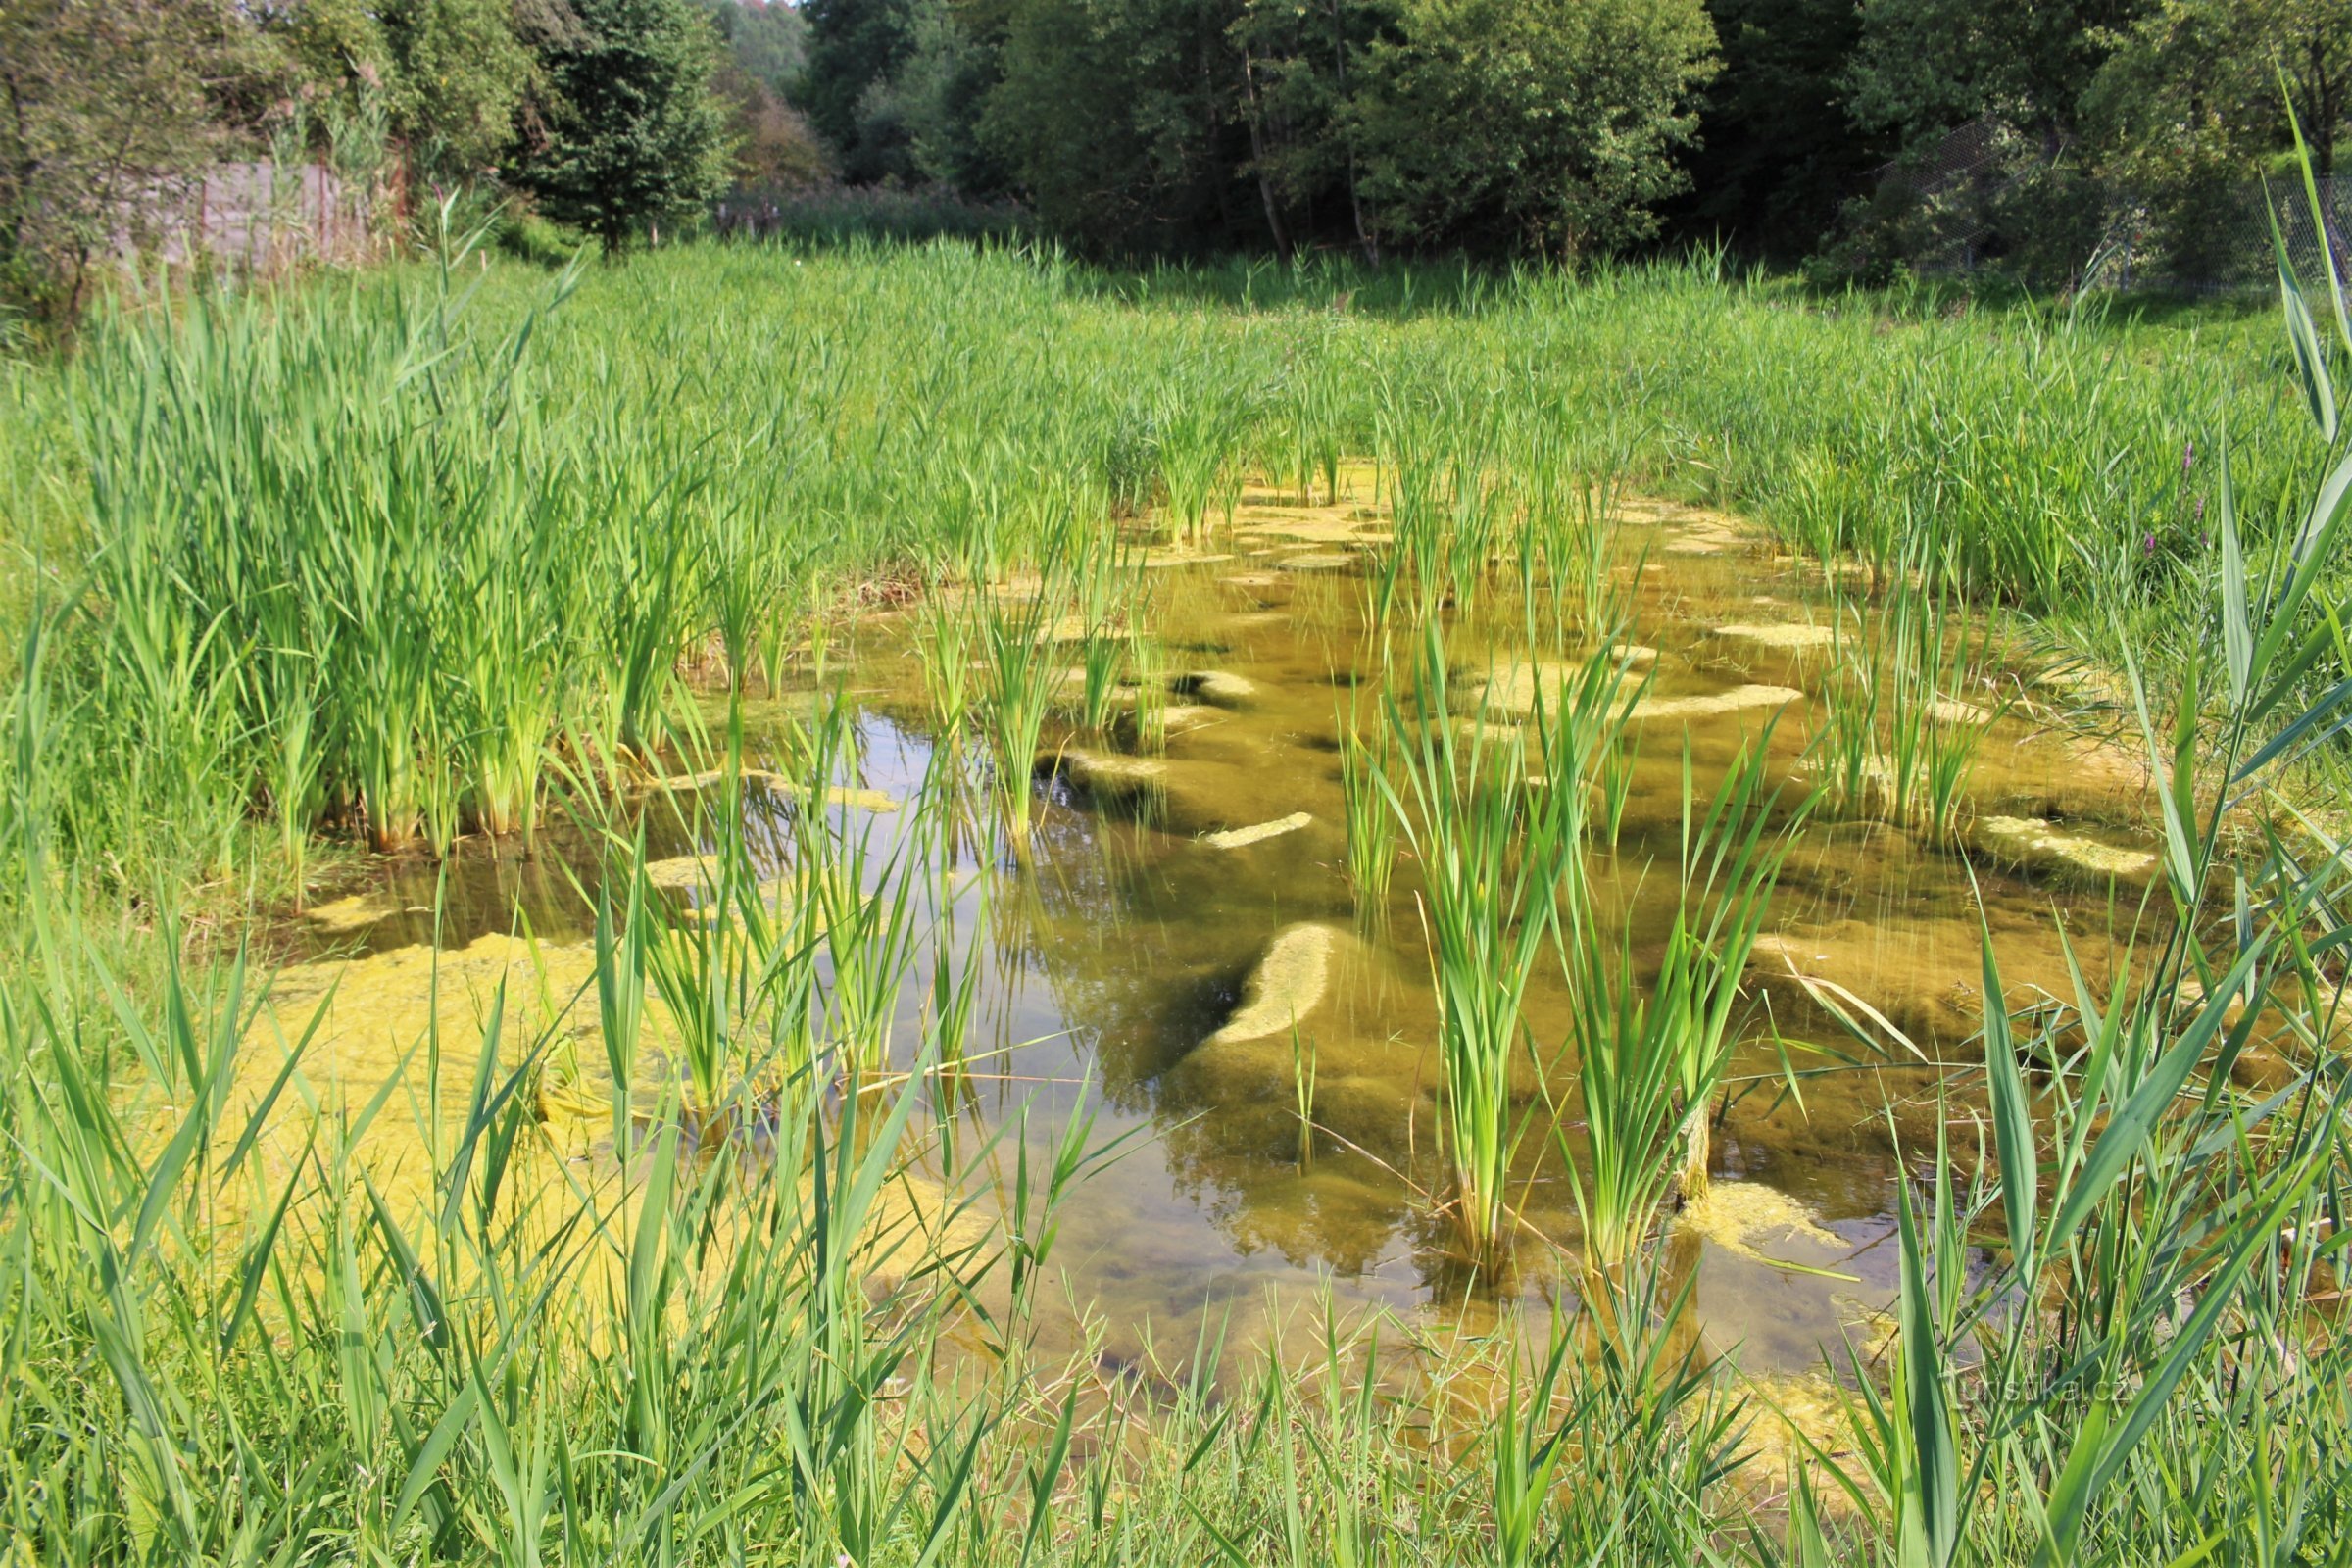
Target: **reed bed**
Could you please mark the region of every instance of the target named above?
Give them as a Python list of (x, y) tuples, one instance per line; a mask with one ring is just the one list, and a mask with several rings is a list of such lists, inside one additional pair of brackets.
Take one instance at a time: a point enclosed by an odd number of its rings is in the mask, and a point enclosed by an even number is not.
[[(2313, 806), (2343, 786), (2346, 459), (2336, 390), (2352, 338), (2335, 279), (2314, 309), (2282, 267), (2288, 352), (2231, 320), (2197, 338), (2091, 310), (1936, 314), (1738, 282), (1708, 261), (1568, 275), (1189, 270), (1104, 276), (1047, 253), (848, 246), (669, 249), (588, 274), (440, 263), (99, 323), (71, 362), (0, 367), (12, 582), (0, 806), (0, 1528), (12, 1556), (62, 1563), (349, 1561), (940, 1563), (1741, 1561), (1899, 1563), (2340, 1561), (2351, 1539), (2352, 1369), (2338, 1325), (2346, 1187), (2341, 822)], [(1356, 897), (1378, 907), (1395, 858), (1426, 920), (1438, 1004), (1444, 1222), (1486, 1278), (1507, 1272), (1525, 1149), (1554, 1147), (1581, 1210), (1585, 1305), (1517, 1340), (1418, 1347), (1406, 1378), (1383, 1377), (1378, 1329), (1327, 1325), (1319, 1357), (1234, 1372), (1213, 1343), (1128, 1373), (1033, 1343), (1061, 1210), (1109, 1157), (1081, 1111), (1045, 1139), (960, 1121), (981, 954), (1007, 961), (1004, 909), (960, 929), (942, 851), (970, 834), (962, 766), (936, 765), (896, 824), (852, 806), (858, 741), (830, 689), (862, 609), (916, 599), (932, 721), (979, 739), (1020, 898), (1041, 741), (1076, 642), (1086, 725), (1134, 681), (1139, 746), (1157, 746), (1175, 628), (1144, 624), (1137, 547), (1228, 545), (1246, 471), (1333, 499), (1352, 453), (1373, 456), (1396, 534), (1366, 573), (1373, 621), (1414, 650), (1409, 682), (1342, 752)], [(1892, 814), (1941, 837), (1965, 801), (1970, 741), (1929, 710), (1978, 670), (1972, 616), (2032, 616), (2032, 636), (2125, 672), (2120, 711), (2155, 772), (2164, 850), (2150, 916), (2109, 981), (2017, 1013), (1986, 943), (1976, 1075), (1894, 1184), (1900, 1288), (1886, 1336), (1841, 1365), (1844, 1433), (1767, 1466), (1733, 1369), (1691, 1344), (1671, 1197), (1702, 1198), (1707, 1108), (1723, 1086), (1790, 805), (1753, 750), (1706, 804), (1687, 785), (1663, 974), (1596, 915), (1587, 856), (1619, 847), (1632, 695), (1607, 560), (1629, 491), (1743, 508), (1829, 572), (1861, 563), (1881, 642), (1832, 698), (1834, 808), (1863, 808), (1862, 761), (1893, 755)], [(313, 1022), (261, 1023), (269, 967), (234, 933), (366, 855), (530, 854), (556, 817), (608, 835), (589, 974), (570, 998), (499, 997), (457, 1038), (435, 1016), (377, 1094), (338, 1103), (301, 1071)], [(1457, 713), (1449, 651), (1515, 610), (1530, 646), (1599, 646), (1504, 734)], [(693, 889), (654, 885), (641, 831), (655, 801), (679, 810), (702, 853)], [(745, 708), (814, 690), (779, 773), (746, 765)], [(1570, 977), (1572, 1039), (1531, 1040), (1520, 1002), (1546, 956)], [(791, 795), (788, 854), (754, 861), (743, 802), (754, 787)], [(1325, 1067), (1297, 1036), (1289, 1058), (1305, 1171)], [(418, 1131), (398, 1184), (366, 1153), (404, 1115)], [(2231, 1073), (2255, 1050), (2291, 1069), (2258, 1095)], [(698, 719), (698, 687), (730, 702), (722, 746)]]

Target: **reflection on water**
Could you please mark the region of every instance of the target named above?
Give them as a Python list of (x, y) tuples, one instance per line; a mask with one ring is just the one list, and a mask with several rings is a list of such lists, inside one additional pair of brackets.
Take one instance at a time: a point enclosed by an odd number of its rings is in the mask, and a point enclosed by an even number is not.
[[(1573, 1275), (1532, 1243), (1516, 1275), (1466, 1299), (1448, 1227), (1432, 1216), (1438, 1079), (1433, 994), (1408, 861), (1380, 919), (1360, 918), (1346, 879), (1339, 731), (1351, 692), (1380, 678), (1353, 557), (1302, 573), (1239, 559), (1152, 571), (1153, 616), (1183, 707), (1143, 793), (1087, 787), (1082, 767), (1042, 767), (1032, 854), (1001, 862), (977, 831), (937, 832), (938, 812), (805, 801), (775, 778), (746, 785), (745, 817), (754, 871), (788, 881), (803, 816), (873, 845), (867, 874), (921, 858), (942, 869), (902, 997), (896, 1052), (911, 1053), (941, 948), (979, 976), (969, 1116), (993, 1126), (1025, 1111), (1038, 1142), (1091, 1104), (1099, 1137), (1135, 1136), (1068, 1208), (1054, 1259), (1070, 1288), (1046, 1335), (1076, 1343), (1090, 1313), (1116, 1366), (1226, 1322), (1228, 1346), (1244, 1346), (1316, 1292), (1446, 1324), (1547, 1303)], [(1716, 1141), (1717, 1187), (1678, 1246), (1697, 1266), (1696, 1312), (1710, 1340), (1758, 1372), (1804, 1370), (1892, 1298), (1890, 1117), (1906, 1140), (1934, 1134), (1939, 1072), (1920, 1057), (1966, 1056), (1981, 1014), (1978, 882), (2013, 1005), (2066, 986), (2059, 919), (2091, 970), (2134, 907), (2132, 887), (1964, 853), (1884, 824), (1820, 815), (1790, 857), (1749, 977), (1753, 1004)], [(1655, 674), (1621, 837), (1592, 863), (1604, 899), (1641, 938), (1662, 934), (1669, 903), (1655, 896), (1676, 855), (1686, 740), (1701, 792), (1767, 725), (1778, 770), (1802, 791), (1828, 647), (1755, 628), (1827, 624), (1818, 572), (1765, 557), (1714, 516), (1664, 510), (1628, 542), (1648, 553), (1631, 630)], [(429, 948), (482, 959), (481, 974), (529, 971), (552, 1016), (586, 985), (598, 840), (578, 828), (552, 830), (533, 859), (475, 858), (390, 869), (382, 885), (316, 911), (319, 958), (284, 977), (289, 999), (318, 999), (355, 951), (325, 1046), (356, 1064), (425, 1016)], [(982, 764), (932, 736), (903, 617), (860, 626), (846, 700), (855, 705), (858, 786), (895, 802), (972, 785)], [(2110, 822), (2105, 838), (2130, 843), (2134, 782), (2128, 767), (2034, 733), (2011, 715), (1987, 737), (1974, 784), (1978, 814)], [(1550, 1139), (1526, 1138), (1512, 1200), (1530, 1231), (1573, 1249), (1574, 1207)], [(1530, 989), (1526, 1102), (1564, 1086), (1568, 997), (1555, 967)], [(708, 853), (682, 796), (653, 795), (630, 823), (657, 862)], [(1788, 1087), (1784, 1066), (1827, 1063), (1807, 1047), (1859, 1051), (1823, 998), (1886, 1033), (1885, 1060)], [(789, 771), (780, 739), (805, 699), (747, 708), (747, 763)], [(1231, 1027), (1255, 975), (1297, 1010), (1298, 1032)], [(1524, 632), (1460, 627), (1454, 646), (1504, 666), (1527, 656)], [(1509, 682), (1496, 682), (1483, 721), (1512, 722)], [(1301, 1139), (1298, 1078), (1312, 1063), (1311, 1130)], [(474, 945), (526, 931), (530, 956)], [(1049, 728), (1048, 747), (1112, 745)], [(1256, 840), (1232, 830), (1306, 816)]]

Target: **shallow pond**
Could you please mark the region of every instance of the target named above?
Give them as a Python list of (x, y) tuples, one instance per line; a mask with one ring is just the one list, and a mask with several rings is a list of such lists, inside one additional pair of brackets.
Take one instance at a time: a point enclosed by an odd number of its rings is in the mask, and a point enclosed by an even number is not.
[[(1092, 1106), (1097, 1140), (1130, 1135), (1122, 1155), (1092, 1175), (1065, 1212), (1052, 1263), (1068, 1285), (1045, 1297), (1047, 1344), (1091, 1344), (1106, 1368), (1180, 1357), (1206, 1333), (1233, 1349), (1314, 1329), (1314, 1302), (1384, 1306), (1424, 1329), (1471, 1328), (1573, 1295), (1574, 1271), (1531, 1240), (1508, 1278), (1471, 1281), (1427, 1193), (1439, 1189), (1434, 991), (1409, 860), (1378, 919), (1360, 914), (1347, 878), (1339, 731), (1355, 688), (1376, 678), (1362, 574), (1384, 521), (1364, 498), (1308, 508), (1253, 491), (1212, 551), (1155, 556), (1146, 574), (1171, 693), (1164, 749), (1146, 759), (1049, 719), (1031, 855), (1020, 864), (975, 847), (985, 835), (909, 838), (924, 813), (891, 807), (978, 764), (941, 760), (906, 613), (871, 616), (829, 655), (856, 709), (857, 781), (818, 813), (839, 834), (949, 862), (903, 979), (898, 1055), (911, 1053), (943, 942), (952, 962), (978, 942), (969, 1122), (998, 1126), (1022, 1112), (1041, 1151), (1074, 1109)], [(2061, 930), (2094, 975), (2136, 921), (2153, 858), (2138, 819), (2141, 779), (2128, 755), (2039, 728), (2032, 701), (1984, 716), (1967, 832), (1941, 843), (1857, 815), (1817, 812), (1788, 857), (1749, 977), (1745, 1031), (1717, 1131), (1712, 1193), (1678, 1219), (1677, 1267), (1696, 1267), (1695, 1315), (1708, 1340), (1761, 1375), (1806, 1373), (1848, 1334), (1864, 1342), (1895, 1287), (1891, 1214), (1897, 1140), (1921, 1148), (1942, 1114), (1966, 1123), (1971, 1090), (1939, 1105), (1940, 1058), (1969, 1059), (1981, 1013), (1980, 931), (1990, 930), (2013, 1009), (2070, 989)], [(1619, 544), (1647, 691), (1634, 716), (1641, 747), (1618, 843), (1591, 851), (1603, 897), (1642, 935), (1661, 927), (1680, 821), (1685, 741), (1702, 796), (1741, 748), (1764, 734), (1790, 800), (1809, 786), (1822, 685), (1848, 646), (1831, 631), (1851, 596), (1728, 518), (1684, 508), (1631, 506)], [(455, 1052), (498, 981), (576, 1030), (592, 965), (587, 841), (556, 829), (528, 861), (470, 851), (441, 865), (411, 861), (305, 917), (307, 956), (279, 974), (274, 1015), (289, 1031), (331, 992), (329, 1018), (305, 1069), (358, 1101), (395, 1069), (436, 1008)], [(1484, 649), (1493, 682), (1468, 681), (1464, 722), (1507, 726), (1525, 716), (1524, 660), (1505, 624), (1457, 628), (1454, 650)], [(1514, 1201), (1528, 1229), (1573, 1248), (1575, 1211), (1557, 1151), (1541, 1131), (1524, 1142)], [(774, 778), (746, 790), (754, 863), (786, 877), (804, 804)], [(691, 900), (698, 845), (672, 793), (641, 804), (655, 875)], [(1553, 1057), (1568, 1028), (1557, 963), (1540, 969), (1526, 1010), (1537, 1056)], [(805, 699), (748, 704), (748, 761), (781, 769), (781, 738)], [(1302, 1141), (1296, 1088), (1303, 1062), (1313, 1064), (1312, 1127)], [(1874, 1056), (1829, 1009), (1825, 997), (1879, 1040)], [(399, 1132), (385, 1132), (384, 1160), (400, 1167)], [(445, 1100), (467, 1078), (445, 1064)]]

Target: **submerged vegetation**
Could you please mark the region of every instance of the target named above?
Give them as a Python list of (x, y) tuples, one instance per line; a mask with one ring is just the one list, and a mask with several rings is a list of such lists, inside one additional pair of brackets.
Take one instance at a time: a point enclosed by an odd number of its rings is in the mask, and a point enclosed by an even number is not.
[[(94, 325), (72, 360), (0, 369), (11, 638), (0, 804), (2, 1531), (38, 1561), (1292, 1562), (2339, 1560), (2350, 1540), (2342, 1338), (2345, 545), (2341, 300), (2288, 294), (2289, 342), (2058, 312), (1925, 318), (1736, 284), (1706, 266), (1503, 278), (1298, 269), (1096, 274), (1040, 254), (689, 247), (557, 278), (465, 262)], [(1158, 1173), (1254, 1223), (1237, 1168), (1304, 1193), (1340, 1277), (1412, 1271), (1398, 1314), (1289, 1299), (1247, 1342), (1163, 1343), (1085, 1292), (1152, 1259), (1140, 1145), (1226, 1137), (1245, 1152)], [(1894, 899), (2014, 874), (1978, 803), (2029, 752), (2117, 780), (2113, 820), (2075, 821), (2059, 785), (2003, 805), (2096, 856), (1978, 900), (1958, 1028), (1876, 1004), (1828, 962), (1840, 927), (1802, 919), (1886, 846)], [(1856, 1288), (1804, 1390), (1746, 1379), (1704, 1296), (1716, 1266), (1805, 1272)], [(1770, 1143), (1871, 1146), (1842, 1224), (1767, 1215), (1850, 1251), (1800, 1265), (1729, 1244)], [(1152, 927), (1152, 883), (1209, 888), (1198, 943)], [(1335, 1216), (1354, 1201), (1409, 1247), (1348, 1253)], [(1304, 691), (1236, 668), (1250, 638), (1280, 638)], [(2020, 984), (2000, 944), (2031, 923), (2061, 957)], [(1127, 1038), (1183, 1031), (1182, 1059), (1137, 1067)], [(1141, 928), (1108, 969), (1071, 956)], [(1166, 966), (1171, 1002), (1115, 970)]]

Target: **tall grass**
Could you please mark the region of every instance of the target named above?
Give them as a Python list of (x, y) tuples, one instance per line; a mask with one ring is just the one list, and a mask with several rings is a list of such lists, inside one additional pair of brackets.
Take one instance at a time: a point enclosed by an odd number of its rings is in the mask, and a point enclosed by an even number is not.
[(1340, 723), (1341, 781), (1347, 840), (1347, 871), (1359, 912), (1377, 921), (1386, 909), (1396, 859), (1397, 819), (1389, 803), (1387, 779), (1394, 751), (1393, 733), (1383, 715), (1375, 718), (1367, 735), (1351, 710)]
[(1828, 713), (1816, 746), (1825, 786), (1839, 809), (1856, 816), (1877, 816), (1940, 843), (1955, 838), (1964, 824), (1977, 759), (1988, 729), (2007, 709), (2007, 698), (1986, 701), (1985, 632), (1957, 605), (1951, 584), (1931, 582), (1922, 563), (1931, 557), (1932, 533), (1909, 546), (1882, 597), (1849, 604), (1838, 627), (1842, 653), (1824, 688)]
[(1494, 737), (1483, 722), (1465, 727), (1453, 712), (1447, 648), (1440, 621), (1423, 627), (1414, 664), (1414, 712), (1392, 696), (1387, 704), (1399, 782), (1383, 773), (1374, 776), (1418, 865), (1436, 999), (1443, 1082), (1443, 1144), (1451, 1181), (1449, 1209), (1466, 1253), (1481, 1263), (1500, 1262), (1515, 1226), (1507, 1195), (1512, 1161), (1530, 1124), (1514, 1086), (1516, 1063), (1541, 1073), (1521, 1017), (1526, 991), (1556, 929), (1557, 904), (1584, 898), (1583, 830), (1592, 757), (1625, 713), (1617, 699), (1623, 668), (1605, 650), (1537, 702), (1542, 778), (1532, 779), (1528, 736), (1516, 728)]
[[(2342, 1550), (2338, 1468), (2323, 1455), (2343, 1422), (2339, 1337), (2325, 1325), (2339, 1258), (2346, 1078), (2339, 1053), (2340, 984), (2311, 959), (2347, 939), (2339, 903), (2347, 866), (2340, 841), (2278, 807), (2281, 765), (2341, 722), (2342, 681), (2314, 701), (2302, 695), (2305, 662), (2333, 642), (2322, 564), (2347, 529), (2344, 452), (2318, 325), (2281, 257), (2280, 287), (2303, 392), (2327, 448), (2318, 484), (2266, 551), (2247, 552), (2225, 441), (2214, 509), (2222, 572), (2202, 634), (2173, 702), (2152, 703), (2136, 661), (2128, 668), (2137, 721), (2158, 785), (2172, 918), (2126, 955), (2103, 990), (2075, 966), (2074, 995), (2019, 1025), (1987, 934), (1983, 970), (1990, 1156), (1973, 1158), (1938, 1137), (1921, 1182), (1898, 1192), (1901, 1281), (1888, 1388), (1864, 1387), (1849, 1408), (1855, 1465), (1832, 1473), (1865, 1508), (1855, 1548), (1898, 1562), (2084, 1561), (2125, 1548), (2154, 1557), (2269, 1560)], [(2236, 1090), (2231, 1069), (2263, 1041), (2294, 1065), (2285, 1086), (2264, 1095)], [(2237, 812), (2258, 814), (2264, 853), (2234, 859), (2223, 847)], [(2328, 277), (2339, 349), (2352, 352), (2339, 280)], [(1801, 1493), (1796, 1535), (1818, 1540), (1818, 1512)], [(1990, 1266), (1971, 1267), (1973, 1236), (1990, 1238)], [(2199, 724), (2208, 689), (2222, 711), (2213, 731)], [(2053, 1064), (2044, 1090), (2029, 1086), (2032, 1061)], [(2216, 894), (2233, 916), (2209, 922)]]
[[(2089, 309), (1937, 315), (1734, 282), (1706, 262), (1558, 275), (1187, 270), (1107, 278), (1043, 253), (685, 247), (566, 278), (438, 266), (101, 324), (71, 363), (2, 366), (10, 614), (0, 867), (0, 1529), (38, 1561), (2328, 1561), (2341, 1555), (2351, 1378), (2328, 1313), (2342, 1265), (2342, 829), (2316, 802), (2343, 787), (2344, 308), (2285, 286), (2286, 355), (2228, 319), (2195, 336)], [(792, 876), (764, 887), (744, 851), (739, 731), (709, 817), (710, 883), (676, 907), (636, 867), (637, 785), (694, 747), (680, 687), (716, 661), (730, 688), (824, 674), (827, 593), (962, 573), (979, 592), (928, 612), (936, 716), (986, 734), (1001, 828), (1020, 851), (1057, 659), (1040, 635), (1074, 596), (1067, 548), (1150, 510), (1197, 538), (1230, 517), (1247, 462), (1273, 453), (1328, 497), (1348, 452), (1380, 459), (1396, 529), (1370, 585), (1381, 625), (1418, 640), (1417, 689), (1390, 703), (1376, 785), (1415, 862), (1438, 993), (1446, 1200), (1461, 1252), (1499, 1266), (1547, 1077), (1521, 1015), (1546, 945), (1568, 952), (1585, 1137), (1561, 1135), (1611, 1331), (1593, 1341), (1539, 1324), (1377, 1377), (1375, 1346), (1333, 1326), (1320, 1364), (1218, 1382), (1218, 1347), (1121, 1375), (1032, 1354), (1058, 1207), (1091, 1161), (1083, 1115), (1005, 1151), (923, 1130), (971, 1022), (969, 963), (924, 948), (913, 857), (953, 835), (944, 782), (904, 838), (826, 804), (848, 759), (836, 717), (797, 760)], [(1594, 913), (1581, 850), (1625, 696), (1607, 657), (1546, 696), (1533, 734), (1466, 733), (1448, 706), (1446, 609), (1476, 606), (1514, 560), (1552, 626), (1607, 630), (1613, 495), (1629, 486), (1748, 509), (1790, 545), (1869, 563), (1898, 632), (1870, 736), (1954, 684), (1962, 607), (2032, 612), (2042, 637), (2127, 667), (2163, 821), (2165, 912), (2022, 1024), (1995, 962), (1983, 969), (1984, 1068), (1894, 1194), (1899, 1285), (1888, 1357), (1849, 1362), (1849, 1434), (1805, 1456), (1782, 1512), (1757, 1502), (1725, 1370), (1690, 1353), (1653, 1234), (1718, 1079), (1772, 849), (1760, 770), (1689, 820), (1667, 974), (1653, 983)], [(402, 853), (530, 833), (557, 779), (629, 850), (602, 898), (581, 1027), (496, 999), (475, 1025), (432, 1024), (381, 1083), (339, 1096), (307, 1017), (282, 1021), (220, 922), (303, 888), (345, 841)], [(1920, 820), (1948, 821), (1967, 759), (1917, 730)], [(885, 1059), (907, 976), (930, 957), (921, 1038)], [(1160, 697), (1156, 628), (1127, 627), (1144, 715)], [(425, 1122), (397, 1182), (373, 1152), (405, 1118)], [(565, 1088), (605, 1093), (584, 1147), (565, 1131)], [(2278, 1087), (2238, 1087), (2258, 1054), (2290, 1067)], [(1298, 1055), (1301, 1126), (1328, 1095)], [(1046, 586), (1025, 604), (988, 590), (1034, 572)]]
[(1048, 598), (1042, 589), (1034, 598), (1013, 607), (991, 601), (985, 606), (982, 636), (988, 686), (982, 712), (992, 751), (992, 794), (997, 805), (999, 820), (1011, 852), (1018, 858), (1027, 855), (1033, 805), (1033, 778), (1045, 719), (1054, 695), (1059, 674), (1042, 638), (1050, 626)]
[(1414, 664), (1418, 712), (1410, 715), (1392, 696), (1388, 719), (1396, 739), (1398, 782), (1377, 779), (1421, 873), (1444, 1087), (1444, 1151), (1451, 1178), (1450, 1212), (1465, 1251), (1480, 1263), (1499, 1261), (1513, 1227), (1507, 1197), (1511, 1163), (1527, 1125), (1512, 1097), (1514, 1065), (1528, 1049), (1520, 1009), (1549, 931), (1549, 896), (1577, 850), (1555, 793), (1528, 791), (1526, 741), (1515, 731), (1495, 742), (1476, 728), (1466, 744), (1451, 709), (1447, 653), (1438, 620), (1426, 623)]
[(1684, 1150), (1674, 1180), (1683, 1198), (1702, 1197), (1710, 1181), (1711, 1106), (1727, 1068), (1747, 999), (1743, 994), (1746, 967), (1765, 921), (1785, 856), (1812, 802), (1781, 814), (1779, 791), (1766, 788), (1771, 725), (1733, 761), (1703, 816), (1694, 819), (1690, 758), (1686, 748), (1677, 898), (1649, 1005), (1667, 1015), (1665, 1029), (1684, 1127)]
[[(2175, 668), (2218, 564), (2204, 366), (2221, 365), (2247, 524), (2267, 539), (2292, 472), (2295, 427), (2260, 394), (2250, 331), (2225, 319), (2198, 337), (2084, 309), (1912, 319), (1861, 300), (1815, 308), (1695, 266), (1493, 280), (1464, 315), (1458, 284), (1417, 280), (1408, 310), (1395, 283), (1312, 270), (1251, 282), (1254, 316), (1175, 308), (1233, 286), (1224, 273), (1169, 274), (1138, 293), (1016, 252), (736, 249), (652, 255), (626, 270), (558, 279), (495, 267), (470, 290), (456, 265), (98, 326), (69, 367), (0, 367), (14, 410), (6, 466), (51, 476), (12, 487), (11, 523), (54, 598), (90, 609), (67, 651), (76, 735), (138, 737), (107, 778), (51, 795), (69, 837), (109, 854), (130, 883), (249, 860), (257, 815), (299, 857), (306, 833), (363, 834), (382, 847), (527, 827), (546, 784), (540, 697), (561, 692), (559, 753), (616, 786), (663, 737), (671, 670), (710, 650), (733, 681), (752, 663), (775, 686), (817, 591), (915, 555), (997, 578), (1039, 556), (1054, 522), (1029, 502), (1061, 483), (1061, 511), (1149, 506), (1173, 481), (1182, 527), (1221, 515), (1258, 421), (1281, 415), (1329, 488), (1343, 448), (1386, 458), (1398, 540), (1371, 581), (1394, 614), (1444, 603), (1496, 512), (1495, 551), (1531, 550), (1549, 591), (1597, 602), (1611, 494), (1633, 485), (1747, 507), (1793, 545), (1842, 552), (2034, 612), (2074, 649), (2114, 656), (2123, 640)], [(1335, 319), (1316, 288), (1353, 292), (1359, 309)]]

